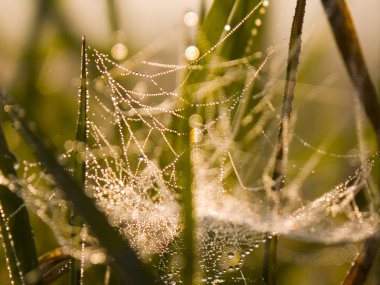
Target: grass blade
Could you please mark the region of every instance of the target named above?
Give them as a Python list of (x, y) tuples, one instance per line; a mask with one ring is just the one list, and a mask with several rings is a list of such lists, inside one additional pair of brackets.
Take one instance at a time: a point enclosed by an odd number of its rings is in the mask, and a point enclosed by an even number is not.
[[(82, 143), (87, 144), (87, 121), (88, 101), (87, 74), (87, 57), (86, 42), (85, 37), (82, 37), (81, 67), (80, 85), (78, 103), (79, 101), (79, 108), (77, 125), (76, 134), (76, 141)], [(77, 160), (75, 153), (74, 158), (74, 174), (76, 179), (80, 186), (84, 189), (85, 185), (86, 167), (86, 162)], [(71, 284), (81, 284), (82, 275), (81, 270), (81, 262), (77, 259), (73, 257), (71, 261)], [(79, 217), (77, 217), (74, 212), (71, 218), (71, 223), (75, 226), (81, 228), (83, 224)], [(74, 232), (72, 236), (76, 236)], [(82, 239), (80, 242), (83, 243)]]
[(115, 3), (115, 0), (110, 0), (108, 1), (107, 2), (108, 7), (107, 5), (108, 18), (112, 32), (119, 30), (119, 23), (120, 23), (118, 15), (117, 3)]
[(336, 42), (350, 78), (354, 86), (357, 90), (360, 100), (364, 108), (365, 112), (375, 131), (378, 144), (380, 145), (380, 104), (376, 94), (376, 90), (374, 85), (371, 80), (362, 52), (360, 44), (350, 12), (346, 3), (344, 0), (321, 0), (329, 20)]
[[(305, 12), (306, 0), (297, 0), (296, 8), (291, 30), (286, 75), (286, 80), (281, 118), (281, 124), (279, 130), (276, 157), (276, 161), (274, 166), (273, 177), (275, 184), (272, 190), (275, 191), (273, 205), (269, 205), (276, 211), (279, 211), (280, 203), (280, 190), (283, 188), (288, 157), (289, 141), (288, 142), (289, 125), (296, 82), (296, 78), (301, 50), (301, 40), (304, 17)], [(272, 235), (266, 234), (265, 249), (263, 267), (263, 278), (266, 283), (272, 285), (276, 284), (277, 256), (277, 245), (278, 239), (276, 235)]]
[[(78, 118), (76, 132), (76, 141), (81, 142), (87, 144), (87, 121), (88, 103), (89, 95), (87, 85), (87, 58), (86, 41), (84, 37), (82, 39), (81, 71), (80, 81), (79, 98), (78, 96), (79, 107)], [(86, 165), (85, 161), (81, 162), (75, 159), (75, 175), (79, 183), (84, 187), (85, 176), (86, 172)]]
[[(196, 42), (196, 45), (201, 55), (208, 55), (195, 62), (198, 64), (205, 65), (214, 59), (216, 55), (226, 60), (238, 58), (242, 56), (245, 52), (244, 48), (250, 38), (253, 22), (246, 21), (244, 26), (239, 26), (239, 30), (232, 34), (228, 41), (218, 43), (226, 33), (225, 27), (228, 23), (233, 26), (238, 25), (248, 12), (261, 5), (261, 2), (257, 3), (252, 2), (248, 3), (243, 0), (236, 1), (227, 0), (223, 1), (214, 1), (210, 9), (205, 18), (201, 21), (201, 25)], [(184, 233), (185, 250), (184, 255), (186, 265), (183, 274), (185, 284), (193, 284), (195, 256), (195, 242), (194, 238), (195, 224), (194, 217), (192, 185), (193, 176), (190, 170), (182, 175), (184, 188), (183, 197), (183, 214), (185, 226)], [(185, 101), (192, 103), (200, 102), (197, 97), (197, 92), (202, 84), (209, 81), (208, 79), (219, 72), (218, 70), (212, 70), (204, 69), (195, 71), (191, 70), (187, 71), (185, 75), (186, 80), (182, 88), (181, 93)], [(181, 140), (178, 144), (178, 153), (184, 153), (181, 157), (181, 169), (188, 170), (192, 169), (190, 158), (190, 154), (192, 147), (190, 140)], [(201, 108), (197, 107), (187, 108), (186, 118), (194, 114), (202, 114)], [(185, 133), (190, 133), (188, 122), (185, 121), (180, 128), (180, 132)]]
[(24, 120), (19, 114), (17, 107), (7, 95), (2, 92), (0, 96), (2, 102), (6, 107), (7, 113), (13, 122), (16, 129), (23, 137), (30, 147), (36, 156), (46, 168), (65, 195), (68, 200), (71, 201), (74, 209), (85, 221), (89, 226), (94, 234), (98, 239), (100, 243), (106, 250), (111, 259), (110, 263), (114, 267), (115, 271), (124, 284), (154, 284), (153, 278), (146, 270), (141, 262), (127, 241), (123, 239), (115, 228), (111, 227), (105, 215), (97, 209), (93, 200), (84, 193), (76, 180), (61, 166), (36, 134), (32, 131)]
[[(380, 106), (375, 87), (370, 77), (362, 52), (360, 44), (353, 20), (345, 0), (321, 0), (326, 13), (339, 50), (352, 83), (357, 91), (365, 112), (375, 132), (379, 151), (380, 151)], [(355, 259), (354, 263), (342, 284), (345, 285), (358, 285), (364, 283), (374, 262), (379, 243), (379, 236), (376, 235), (366, 240), (360, 253)]]
[[(185, 248), (183, 254), (185, 265), (182, 274), (183, 281), (185, 285), (190, 285), (194, 284), (195, 263), (196, 258), (195, 249), (196, 251), (195, 238), (195, 228), (192, 187), (193, 179), (192, 168), (190, 159), (191, 145), (190, 138), (187, 136), (176, 142), (178, 153), (183, 153), (180, 162), (180, 168), (183, 172), (182, 176), (183, 180), (183, 204), (182, 213), (184, 225), (184, 232), (183, 232)], [(216, 44), (219, 39), (234, 3), (234, 0), (227, 0), (225, 1), (214, 1), (212, 6), (202, 23), (197, 40), (197, 47), (202, 55), (211, 47)], [(194, 91), (189, 89), (197, 83), (203, 82), (207, 75), (207, 71), (197, 72), (188, 71), (185, 75), (186, 81), (181, 91), (181, 95), (186, 101), (191, 102), (193, 101), (192, 95)], [(188, 122), (185, 120), (179, 127), (181, 133), (190, 133)], [(191, 114), (196, 111), (189, 107), (186, 116), (189, 118)], [(203, 58), (202, 63), (203, 65), (209, 58)]]
[[(39, 275), (40, 277), (38, 281), (45, 285), (51, 284), (58, 279), (70, 271), (71, 255), (65, 254), (62, 248), (57, 248), (45, 254), (38, 259), (40, 266), (38, 269), (40, 273)], [(36, 282), (31, 281), (27, 281), (25, 285), (36, 285)], [(36, 274), (38, 271), (32, 271), (27, 274)]]
[(354, 265), (350, 268), (349, 272), (346, 277), (342, 284), (343, 285), (359, 285), (364, 284), (374, 261), (376, 256), (377, 250), (379, 246), (379, 236), (374, 236), (369, 238), (365, 242), (361, 251), (354, 261)]
[[(29, 216), (22, 199), (5, 186), (0, 185), (0, 220), (1, 236), (3, 240), (3, 244), (8, 264), (9, 275), (12, 276), (12, 281), (16, 284), (24, 284), (26, 281), (24, 275), (38, 267), (38, 262), (32, 229), (30, 225)], [(0, 165), (1, 175), (11, 178), (15, 178), (17, 174), (14, 166), (16, 161), (13, 155), (8, 148), (2, 128), (0, 127)], [(37, 270), (36, 274), (32, 276), (30, 274), (28, 279), (38, 279), (39, 271)], [(18, 185), (13, 185), (17, 189)]]

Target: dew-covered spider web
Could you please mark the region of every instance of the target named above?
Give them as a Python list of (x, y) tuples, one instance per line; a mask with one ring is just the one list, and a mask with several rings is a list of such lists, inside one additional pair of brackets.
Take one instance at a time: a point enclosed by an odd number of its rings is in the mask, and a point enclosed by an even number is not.
[[(274, 233), (291, 239), (328, 244), (357, 242), (373, 234), (378, 226), (378, 216), (374, 210), (377, 197), (374, 191), (375, 185), (371, 178), (372, 169), (379, 159), (363, 137), (363, 117), (359, 107), (355, 116), (356, 127), (351, 133), (358, 138), (346, 152), (329, 151), (329, 147), (339, 134), (324, 137), (323, 141), (314, 145), (297, 125), (302, 123), (302, 112), (295, 108), (289, 136), (296, 158), (290, 158), (280, 213), (272, 213), (267, 205), (271, 199), (273, 182), (272, 176), (281, 111), (283, 83), (279, 80), (285, 60), (276, 55), (287, 48), (286, 44), (255, 50), (254, 43), (264, 15), (269, 6), (268, 1), (261, 1), (234, 25), (227, 24), (219, 41), (202, 53), (196, 48), (179, 54), (188, 58), (173, 64), (162, 63), (155, 56), (139, 54), (136, 60), (117, 62), (108, 55), (89, 47), (87, 65), (91, 71), (88, 87), (90, 91), (87, 127), (88, 144), (68, 139), (60, 159), (68, 168), (74, 159), (86, 162), (86, 192), (109, 218), (109, 222), (125, 236), (144, 262), (152, 262), (160, 280), (167, 284), (180, 284), (183, 264), (182, 252), (185, 246), (182, 239), (183, 223), (181, 211), (184, 187), (183, 176), (192, 171), (193, 177), (192, 186), (197, 248), (198, 281), (209, 284), (225, 283), (250, 284), (260, 281), (264, 233)], [(82, 229), (76, 238), (85, 241), (83, 248), (72, 247), (73, 226), (68, 221), (68, 206), (51, 177), (43, 172), (34, 172), (40, 165), (24, 162), (24, 178), (16, 182), (26, 189), (21, 194), (30, 208), (51, 227), (65, 250), (83, 261), (85, 265), (105, 262), (105, 257), (87, 228)], [(254, 21), (249, 43), (239, 58), (221, 58), (217, 52), (249, 21)], [(318, 165), (332, 162), (348, 165), (345, 174), (339, 174), (340, 183), (324, 183), (324, 174)], [(190, 151), (191, 169), (180, 169), (180, 160)], [(189, 84), (189, 78), (195, 74), (205, 77), (201, 82)], [(183, 96), (190, 89), (192, 96)], [(304, 101), (313, 101), (306, 95)], [(360, 194), (361, 203), (355, 198)]]

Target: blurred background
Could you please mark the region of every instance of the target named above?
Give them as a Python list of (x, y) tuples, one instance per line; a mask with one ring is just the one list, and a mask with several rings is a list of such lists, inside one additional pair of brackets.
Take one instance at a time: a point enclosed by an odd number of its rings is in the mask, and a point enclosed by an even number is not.
[[(66, 141), (74, 138), (77, 112), (77, 92), (79, 84), (81, 35), (86, 35), (88, 45), (112, 56), (118, 62), (129, 60), (148, 46), (158, 51), (155, 60), (162, 63), (176, 64), (184, 55), (186, 46), (194, 40), (196, 28), (189, 28), (184, 21), (185, 13), (192, 11), (199, 14), (201, 2), (194, 0), (27, 0), (0, 0), (0, 86), (5, 88), (19, 103), (36, 123), (58, 153), (62, 152)], [(350, 132), (353, 123), (351, 108), (354, 94), (338, 53), (321, 5), (318, 1), (308, 1), (300, 70), (297, 92), (304, 95), (294, 103), (298, 111), (297, 132), (317, 145), (322, 142), (325, 133), (332, 133), (336, 130), (348, 130), (348, 134), (333, 145), (334, 151), (346, 153), (353, 149), (355, 132)], [(338, 255), (344, 255), (342, 261), (329, 259), (333, 253), (317, 251), (318, 245), (309, 246), (284, 240), (279, 254), (284, 267), (289, 267), (281, 277), (284, 282), (278, 284), (339, 284), (349, 266), (348, 260), (352, 258), (357, 249), (355, 245), (347, 249), (335, 249)], [(380, 16), (380, 2), (376, 0), (350, 0), (349, 3), (371, 75), (379, 91), (380, 77)], [(280, 47), (277, 61), (285, 62), (292, 18), (296, 0), (272, 0), (265, 21), (263, 41), (269, 46), (276, 45)], [(323, 180), (324, 188), (319, 190), (329, 189), (346, 177), (349, 168), (341, 166), (349, 163), (333, 159), (317, 170), (318, 179), (309, 182), (310, 187), (317, 185)], [(52, 232), (31, 213), (38, 253), (40, 255), (58, 246)], [(33, 159), (19, 136), (13, 131), (10, 123), (0, 114), (11, 150), (15, 152), (20, 160), (29, 160)], [(8, 284), (4, 255), (0, 251), (0, 284)], [(306, 155), (296, 150), (293, 159), (302, 159)], [(328, 175), (332, 171), (338, 174), (333, 177)], [(313, 254), (301, 253), (305, 249)], [(320, 88), (324, 90), (323, 94), (319, 93)], [(367, 136), (371, 137), (369, 127)], [(61, 285), (68, 281), (62, 280)], [(208, 0), (206, 6), (212, 3)]]

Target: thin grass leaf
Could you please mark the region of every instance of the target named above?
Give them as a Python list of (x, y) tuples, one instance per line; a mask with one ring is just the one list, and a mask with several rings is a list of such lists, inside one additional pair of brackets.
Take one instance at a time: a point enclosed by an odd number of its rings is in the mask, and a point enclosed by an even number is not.
[(379, 236), (374, 236), (369, 238), (365, 242), (361, 251), (354, 261), (354, 265), (350, 269), (345, 279), (341, 285), (359, 285), (364, 284), (366, 280), (371, 268), (376, 256), (377, 250), (379, 246)]
[[(200, 54), (205, 54), (212, 47), (218, 42), (223, 32), (235, 2), (234, 0), (226, 0), (222, 1), (214, 1), (201, 26), (199, 30), (196, 42), (196, 45), (199, 50)], [(205, 69), (204, 71), (200, 71), (195, 72), (189, 71), (186, 79), (186, 84), (187, 88), (194, 84), (204, 82), (205, 79), (209, 71)], [(205, 64), (210, 61), (210, 57), (205, 57), (197, 64)], [(190, 93), (191, 91), (187, 92)]]
[(273, 190), (277, 191), (283, 188), (284, 183), (284, 179), (288, 157), (289, 141), (288, 142), (289, 125), (292, 109), (292, 105), (296, 83), (297, 72), (299, 63), (299, 59), (301, 51), (301, 39), (306, 2), (306, 0), (297, 0), (295, 14), (292, 25), (289, 46), (288, 58), (286, 74), (286, 79), (282, 110), (281, 119), (281, 123), (279, 131), (277, 148), (276, 163), (274, 167), (273, 178), (276, 183)]
[(120, 23), (118, 15), (117, 5), (114, 0), (110, 0), (108, 1), (107, 2), (108, 18), (110, 25), (112, 33), (113, 32), (118, 30), (120, 25), (118, 24)]
[[(78, 119), (77, 123), (76, 132), (76, 141), (81, 143), (87, 144), (87, 130), (88, 132), (87, 121), (88, 103), (89, 95), (87, 85), (87, 57), (86, 42), (85, 37), (82, 37), (82, 45), (81, 64), (81, 68), (80, 85), (78, 101), (79, 105)], [(78, 182), (84, 187), (85, 178), (86, 170), (86, 165), (85, 161), (81, 162), (82, 161), (75, 160), (75, 164), (74, 168), (75, 176)]]
[[(86, 42), (85, 37), (82, 37), (81, 67), (80, 84), (78, 102), (79, 100), (79, 108), (77, 125), (76, 134), (76, 141), (82, 143), (87, 144), (87, 122), (88, 100), (89, 95), (87, 85), (87, 57)], [(84, 190), (85, 184), (86, 168), (86, 164), (85, 160), (81, 161), (75, 158), (74, 163), (74, 174), (76, 179), (79, 184)], [(81, 284), (82, 275), (81, 272), (81, 262), (77, 259), (73, 257), (71, 261), (71, 284)], [(73, 225), (82, 228), (83, 224), (79, 217), (77, 217), (74, 212), (71, 220)], [(77, 153), (74, 158), (79, 154)], [(75, 233), (72, 235), (75, 236)]]
[(67, 199), (71, 201), (74, 209), (79, 215), (83, 217), (100, 243), (106, 250), (111, 259), (111, 264), (115, 270), (121, 281), (125, 284), (154, 284), (153, 278), (146, 269), (126, 240), (123, 239), (115, 228), (111, 227), (106, 217), (95, 205), (93, 200), (84, 193), (76, 180), (62, 167), (37, 135), (29, 127), (25, 120), (19, 115), (17, 107), (7, 95), (1, 92), (0, 97), (2, 102), (6, 107), (7, 113), (13, 122), (16, 130), (21, 134), (36, 156), (42, 163), (46, 169), (52, 176), (57, 184), (64, 193)]
[[(183, 154), (179, 163), (182, 170), (183, 190), (182, 198), (183, 202), (182, 214), (184, 225), (184, 230), (183, 232), (185, 248), (183, 254), (185, 265), (182, 274), (184, 285), (190, 285), (194, 284), (194, 277), (196, 256), (195, 251), (196, 247), (195, 242), (195, 228), (192, 187), (193, 179), (192, 168), (190, 159), (191, 145), (189, 137), (185, 137), (185, 139), (181, 139), (176, 142), (177, 146), (178, 152)], [(202, 55), (211, 47), (216, 44), (219, 39), (234, 3), (232, 0), (215, 1), (203, 22), (199, 31), (197, 42), (197, 47)], [(188, 71), (185, 75), (186, 81), (181, 91), (182, 97), (189, 102), (193, 102), (192, 95), (194, 91), (190, 88), (196, 83), (203, 82), (207, 75), (207, 71), (197, 72)], [(184, 121), (179, 127), (182, 133), (190, 133), (188, 122)], [(196, 111), (188, 108), (187, 118)], [(207, 62), (208, 58), (203, 58), (202, 63)]]
[[(14, 284), (24, 284), (26, 281), (24, 275), (38, 267), (38, 263), (32, 229), (30, 225), (29, 216), (22, 199), (7, 187), (2, 185), (0, 187), (0, 220), (1, 236), (3, 240), (4, 249), (8, 263), (8, 270)], [(12, 153), (9, 151), (3, 131), (0, 125), (0, 169), (5, 178), (15, 178), (17, 175), (15, 168), (16, 160)], [(12, 184), (16, 191), (20, 190), (17, 185)], [(37, 269), (36, 275), (30, 277), (29, 279), (33, 279), (39, 274)]]
[[(65, 254), (62, 248), (57, 248), (45, 254), (38, 259), (40, 266), (38, 269), (39, 275), (39, 280), (30, 280), (26, 282), (26, 285), (36, 285), (38, 281), (45, 285), (51, 284), (57, 280), (70, 271), (71, 255)], [(37, 269), (36, 269), (28, 273), (28, 275), (37, 274)]]
[(199, 9), (199, 27), (201, 27), (203, 23), (205, 16), (207, 12), (206, 2), (205, 0), (201, 0), (200, 2)]
[[(194, 283), (195, 262), (196, 258), (195, 253), (195, 228), (193, 202), (193, 195), (192, 190), (193, 176), (191, 170), (192, 168), (190, 159), (191, 143), (189, 139), (185, 140), (180, 140), (179, 145), (179, 153), (183, 152), (181, 159), (181, 169), (188, 171), (182, 175), (184, 188), (183, 195), (183, 199), (184, 203), (183, 208), (184, 226), (184, 240), (185, 246), (184, 256), (186, 266), (184, 267), (183, 276), (184, 283), (189, 285)], [(198, 34), (196, 45), (199, 50), (200, 54), (205, 54), (211, 47), (215, 46), (220, 39), (224, 31), (224, 28), (230, 16), (232, 10), (236, 1), (227, 0), (225, 1), (214, 1), (209, 11), (203, 21)], [(190, 71), (185, 74), (186, 82), (182, 89), (181, 93), (187, 102), (194, 102), (197, 100), (194, 95), (199, 87), (199, 83), (205, 82), (210, 71), (206, 70), (194, 72)], [(189, 125), (185, 121), (181, 127), (180, 131), (184, 133), (190, 133)], [(187, 117), (200, 111), (188, 107), (188, 112)], [(210, 60), (210, 56), (200, 60), (199, 64), (207, 64)]]
[(330, 23), (336, 42), (352, 83), (357, 90), (361, 102), (364, 108), (365, 112), (375, 131), (380, 150), (380, 104), (376, 94), (376, 90), (374, 85), (371, 80), (362, 52), (360, 44), (351, 14), (345, 1), (343, 0), (321, 0)]
[[(377, 141), (378, 149), (380, 152), (380, 106), (375, 87), (370, 77), (362, 52), (360, 44), (353, 20), (345, 0), (321, 0), (326, 13), (338, 47), (351, 81), (358, 93), (360, 101), (369, 120), (375, 132)], [(360, 253), (355, 259), (354, 263), (342, 284), (345, 285), (356, 285), (363, 284), (367, 278), (370, 270), (374, 262), (379, 243), (379, 236), (376, 235), (366, 240)]]
[[(244, 57), (246, 52), (246, 48), (249, 47), (249, 42), (252, 41), (252, 31), (255, 26), (255, 17), (251, 16), (249, 20), (245, 21), (243, 25), (242, 25), (229, 37), (228, 41), (224, 41), (221, 46), (218, 52), (218, 56), (226, 60), (231, 60), (240, 58)], [(228, 22), (225, 23), (228, 28), (232, 28), (238, 25), (246, 15), (257, 7), (261, 6), (261, 2), (240, 0), (237, 0), (234, 5), (229, 17)], [(259, 39), (254, 43), (257, 47), (259, 44)]]
[[(302, 31), (305, 12), (306, 0), (297, 0), (294, 17), (291, 30), (286, 75), (286, 80), (281, 118), (281, 123), (279, 131), (276, 155), (276, 161), (274, 166), (273, 177), (275, 184), (272, 190), (275, 191), (273, 205), (269, 205), (276, 211), (279, 211), (280, 203), (280, 191), (284, 185), (285, 174), (288, 157), (288, 151), (289, 147), (288, 143), (289, 125), (292, 108), (292, 104), (293, 100), (300, 54), (301, 53)], [(263, 278), (266, 283), (272, 285), (276, 284), (277, 256), (277, 245), (278, 239), (276, 235), (272, 235), (266, 234), (265, 249), (263, 267)]]
[[(261, 2), (257, 3), (242, 1), (214, 1), (208, 13), (202, 22), (196, 42), (196, 45), (201, 55), (206, 55), (196, 63), (202, 65), (210, 62), (216, 56), (227, 60), (241, 57), (245, 53), (244, 48), (249, 40), (253, 22), (246, 22), (246, 26), (240, 26), (239, 29), (228, 41), (224, 41), (221, 45), (217, 44), (223, 37), (226, 33), (225, 26), (228, 24), (236, 26), (243, 17), (256, 6), (260, 6)], [(193, 180), (192, 169), (190, 158), (191, 147), (191, 142), (188, 138), (184, 140), (177, 142), (179, 153), (182, 153), (180, 165), (182, 169), (187, 171), (183, 173), (182, 178), (184, 187), (183, 198), (184, 203), (183, 208), (183, 214), (185, 226), (184, 231), (184, 239), (185, 247), (184, 256), (186, 265), (184, 269), (183, 276), (185, 284), (194, 284), (194, 270), (195, 272), (194, 262), (196, 258), (195, 253), (195, 242), (194, 233), (195, 229), (194, 218), (192, 184)], [(217, 73), (217, 70), (212, 70), (204, 69), (195, 71), (189, 70), (185, 75), (185, 83), (182, 88), (181, 92), (182, 96), (186, 101), (192, 103), (200, 101), (196, 96), (201, 84), (208, 81), (209, 77)], [(187, 108), (188, 112), (185, 117), (189, 117), (193, 114), (202, 112), (201, 108)], [(184, 122), (180, 128), (180, 132), (185, 133), (190, 133), (188, 122)], [(213, 55), (208, 54), (218, 49)]]

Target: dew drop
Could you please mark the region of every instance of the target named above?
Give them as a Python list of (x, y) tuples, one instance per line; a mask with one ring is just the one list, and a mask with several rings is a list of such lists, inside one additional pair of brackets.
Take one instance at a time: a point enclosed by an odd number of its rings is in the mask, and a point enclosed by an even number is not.
[(198, 15), (194, 12), (190, 11), (184, 15), (184, 22), (186, 26), (192, 27), (196, 26), (199, 20), (199, 19)]
[(197, 114), (192, 114), (194, 115), (191, 115), (189, 119), (189, 123), (190, 127), (194, 128), (198, 128), (201, 127), (203, 120), (201, 116)]
[(198, 48), (195, 46), (190, 46), (186, 48), (185, 55), (186, 58), (191, 61), (196, 60), (199, 56), (200, 53)]
[(235, 254), (232, 252), (228, 252), (227, 257), (231, 259), (234, 258)]
[(125, 59), (128, 54), (128, 50), (126, 46), (122, 43), (117, 43), (112, 47), (111, 52), (111, 54), (113, 58), (117, 60), (121, 60)]
[(256, 19), (254, 23), (255, 23), (256, 26), (261, 26), (262, 24), (262, 23), (261, 19)]

